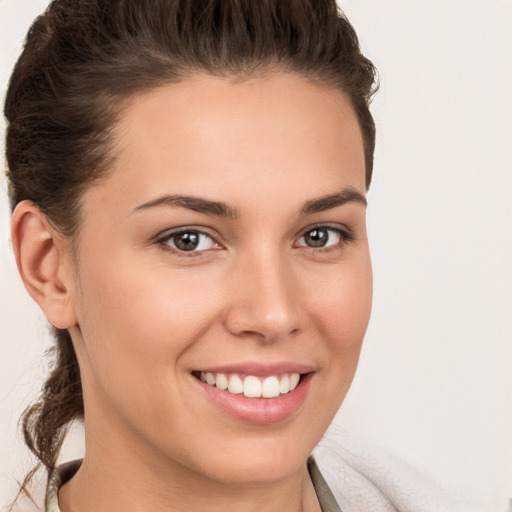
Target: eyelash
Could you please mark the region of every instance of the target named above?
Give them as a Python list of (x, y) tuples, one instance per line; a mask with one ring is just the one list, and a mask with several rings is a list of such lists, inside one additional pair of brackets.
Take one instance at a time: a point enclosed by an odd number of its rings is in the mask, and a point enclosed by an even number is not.
[[(201, 229), (190, 227), (183, 227), (166, 233), (157, 239), (156, 243), (161, 246), (165, 250), (169, 251), (181, 257), (199, 257), (204, 256), (206, 252), (213, 250), (221, 250), (222, 246), (217, 242), (213, 236)], [(294, 244), (294, 247), (299, 247), (319, 253), (319, 252), (326, 253), (335, 250), (344, 248), (346, 244), (354, 240), (354, 235), (349, 229), (343, 229), (338, 226), (326, 225), (316, 225), (309, 227), (303, 231)], [(187, 234), (187, 233), (209, 238), (214, 246), (210, 249), (195, 250), (187, 251), (171, 246), (169, 242), (181, 234)], [(303, 239), (309, 233), (322, 230), (336, 234), (341, 239), (332, 245), (317, 247), (317, 248), (306, 245), (298, 244), (298, 241)]]
[[(201, 229), (190, 227), (182, 227), (184, 228), (179, 228), (166, 233), (161, 237), (156, 240), (156, 244), (161, 245), (163, 249), (176, 254), (181, 257), (197, 257), (204, 256), (204, 253), (213, 250), (219, 250), (222, 246), (217, 242), (213, 236)], [(210, 249), (194, 250), (188, 251), (179, 249), (179, 248), (171, 246), (169, 242), (171, 241), (181, 234), (192, 234), (197, 235), (200, 237), (205, 237), (209, 238), (214, 246)]]
[(346, 228), (344, 228), (327, 224), (328, 225), (317, 225), (306, 228), (298, 238), (298, 240), (302, 240), (308, 233), (312, 233), (314, 231), (320, 231), (324, 230), (330, 233), (334, 233), (339, 236), (339, 241), (331, 245), (316, 248), (305, 245), (299, 245), (299, 246), (311, 251), (325, 253), (335, 250), (343, 249), (349, 243), (355, 239), (353, 232)]

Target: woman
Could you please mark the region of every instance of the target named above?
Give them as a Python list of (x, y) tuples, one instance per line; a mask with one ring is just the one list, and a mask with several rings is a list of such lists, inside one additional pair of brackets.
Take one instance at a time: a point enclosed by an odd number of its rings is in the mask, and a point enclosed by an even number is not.
[[(310, 511), (339, 509), (310, 455), (343, 401), (355, 371), (371, 305), (371, 270), (365, 224), (366, 191), (371, 181), (375, 132), (368, 106), (374, 89), (374, 67), (360, 52), (355, 32), (332, 1), (271, 1), (56, 0), (34, 24), (12, 76), (6, 100), (7, 150), (12, 207), (12, 241), (21, 278), (55, 330), (58, 360), (38, 402), (25, 413), (24, 426), (27, 443), (50, 473), (46, 511), (149, 510), (269, 510)], [(84, 459), (56, 470), (56, 458), (68, 423), (84, 418), (87, 450)]]

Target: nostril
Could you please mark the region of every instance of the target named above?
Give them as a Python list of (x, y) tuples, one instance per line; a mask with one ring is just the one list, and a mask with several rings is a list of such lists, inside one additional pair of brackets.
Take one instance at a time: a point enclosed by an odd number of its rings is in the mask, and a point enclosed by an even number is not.
[(227, 328), (230, 332), (238, 337), (261, 339), (261, 341), (271, 342), (297, 334), (300, 330), (297, 320), (294, 315), (282, 314), (265, 314), (259, 315), (254, 309), (249, 311), (237, 310), (232, 309), (229, 314), (226, 320), (226, 324)]

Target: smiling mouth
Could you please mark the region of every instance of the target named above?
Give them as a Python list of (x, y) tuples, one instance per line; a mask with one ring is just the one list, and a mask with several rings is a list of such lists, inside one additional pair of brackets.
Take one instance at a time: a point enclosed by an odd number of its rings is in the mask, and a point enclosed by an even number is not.
[(204, 383), (217, 389), (237, 395), (243, 395), (249, 398), (275, 398), (293, 391), (297, 386), (301, 379), (301, 374), (293, 372), (277, 375), (272, 375), (264, 377), (260, 377), (252, 375), (243, 375), (236, 373), (220, 373), (201, 372), (197, 371), (192, 374)]

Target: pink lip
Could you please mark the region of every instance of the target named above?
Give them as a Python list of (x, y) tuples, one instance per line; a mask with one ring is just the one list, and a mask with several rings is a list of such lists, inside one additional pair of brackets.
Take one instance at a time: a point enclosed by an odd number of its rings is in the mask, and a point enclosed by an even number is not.
[[(237, 419), (247, 422), (258, 424), (269, 424), (281, 422), (298, 412), (306, 399), (310, 383), (314, 374), (313, 371), (302, 375), (299, 383), (294, 390), (274, 398), (248, 398), (241, 394), (233, 394), (209, 385), (194, 377), (193, 378), (208, 400), (224, 412)], [(251, 367), (249, 374), (259, 376), (292, 372), (303, 373), (292, 370), (276, 368), (270, 374), (268, 371), (255, 373), (255, 368)], [(232, 370), (228, 371), (224, 366), (221, 371), (228, 373), (247, 373), (241, 371), (244, 367), (237, 365), (237, 371)], [(216, 369), (213, 373), (219, 373)]]
[(197, 370), (207, 373), (235, 373), (241, 375), (253, 375), (259, 377), (264, 377), (274, 375), (279, 375), (287, 373), (295, 373), (304, 374), (312, 372), (314, 370), (312, 366), (298, 363), (286, 362), (271, 363), (267, 364), (252, 362), (245, 363), (242, 363), (204, 368), (199, 369)]

